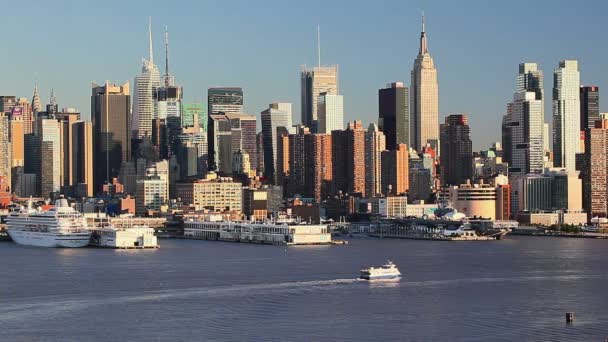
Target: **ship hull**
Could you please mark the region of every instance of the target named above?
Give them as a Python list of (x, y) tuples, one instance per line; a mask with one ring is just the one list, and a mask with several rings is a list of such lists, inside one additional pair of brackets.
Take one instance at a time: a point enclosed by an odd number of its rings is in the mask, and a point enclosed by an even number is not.
[(7, 232), (13, 241), (18, 244), (42, 247), (52, 247), (73, 248), (86, 247), (89, 243), (91, 234), (90, 232), (86, 232), (63, 234), (44, 232), (37, 232), (11, 229), (7, 229)]
[(378, 275), (372, 275), (365, 273), (366, 274), (361, 274), (360, 279), (371, 280), (386, 280), (397, 279), (401, 278), (401, 274), (399, 273), (384, 274)]

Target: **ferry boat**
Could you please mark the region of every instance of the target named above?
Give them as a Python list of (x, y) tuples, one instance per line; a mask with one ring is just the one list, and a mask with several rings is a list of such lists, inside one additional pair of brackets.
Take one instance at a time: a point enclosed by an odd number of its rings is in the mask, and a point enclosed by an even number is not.
[(371, 268), (361, 270), (360, 279), (371, 280), (387, 280), (398, 279), (402, 276), (395, 264), (388, 260), (388, 263), (380, 267), (369, 267)]
[(11, 239), (18, 244), (45, 247), (66, 247), (70, 248), (87, 246), (90, 240), (91, 232), (88, 228), (86, 221), (82, 214), (69, 206), (66, 199), (59, 199), (55, 202), (55, 206), (47, 211), (42, 211), (32, 208), (31, 199), (28, 204), (27, 208), (22, 208), (18, 211), (12, 212), (7, 216), (6, 230)]

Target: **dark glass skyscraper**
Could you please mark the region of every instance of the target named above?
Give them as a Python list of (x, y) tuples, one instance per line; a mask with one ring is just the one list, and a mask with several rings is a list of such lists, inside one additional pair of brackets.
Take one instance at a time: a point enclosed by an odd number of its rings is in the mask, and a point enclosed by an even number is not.
[(389, 83), (385, 89), (379, 89), (379, 129), (384, 132), (386, 139), (386, 149), (391, 150), (396, 149), (398, 144), (410, 144), (410, 123), (409, 100), (409, 89), (401, 82)]
[(464, 183), (468, 180), (472, 179), (472, 143), (470, 137), (470, 129), (468, 122), (467, 116), (463, 114), (453, 114), (445, 118), (445, 123), (440, 125), (440, 140), (442, 153), (440, 157), (441, 163), (441, 179), (443, 185), (459, 185)]
[(599, 120), (599, 87), (595, 86), (580, 86), (580, 126), (581, 131), (585, 131), (587, 129), (595, 127), (595, 121)]
[(117, 177), (123, 162), (129, 161), (131, 157), (131, 128), (129, 82), (122, 85), (112, 85), (106, 82), (103, 86), (93, 84), (91, 100), (91, 115), (93, 127), (94, 154), (93, 158), (94, 168), (94, 191), (99, 191), (103, 183)]

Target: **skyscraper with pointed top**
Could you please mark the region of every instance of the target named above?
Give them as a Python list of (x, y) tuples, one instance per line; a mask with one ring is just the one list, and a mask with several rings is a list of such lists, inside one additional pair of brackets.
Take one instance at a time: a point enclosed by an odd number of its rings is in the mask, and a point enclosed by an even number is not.
[(149, 18), (148, 33), (149, 56), (148, 59), (142, 59), (142, 70), (140, 74), (135, 77), (134, 84), (133, 114), (132, 129), (136, 138), (141, 139), (145, 137), (151, 137), (152, 131), (152, 123), (154, 108), (154, 102), (153, 95), (154, 89), (161, 86), (159, 70), (154, 63), (152, 39), (151, 18)]
[(38, 85), (36, 82), (33, 95), (32, 102), (32, 112), (34, 121), (38, 112), (42, 111), (42, 104), (39, 96)]
[(321, 62), (320, 47), (320, 31), (317, 27), (317, 66), (312, 68), (307, 67), (306, 65), (302, 66), (301, 73), (301, 123), (312, 130), (311, 132), (316, 133), (318, 130), (318, 100), (321, 93), (326, 93), (329, 95), (339, 95), (338, 74), (338, 65), (328, 66), (322, 66)]
[(419, 53), (414, 63), (413, 69), (411, 72), (411, 85), (410, 108), (411, 113), (410, 122), (410, 143), (413, 148), (420, 151), (426, 144), (430, 144), (434, 150), (438, 152), (439, 144), (439, 109), (437, 73), (433, 60), (429, 52), (426, 32), (425, 27), (425, 18), (423, 14), (422, 19), (422, 29), (420, 39)]
[(58, 113), (58, 105), (56, 99), (56, 98), (53, 87), (51, 89), (49, 101), (49, 103), (47, 106), (47, 111), (48, 115), (53, 116)]

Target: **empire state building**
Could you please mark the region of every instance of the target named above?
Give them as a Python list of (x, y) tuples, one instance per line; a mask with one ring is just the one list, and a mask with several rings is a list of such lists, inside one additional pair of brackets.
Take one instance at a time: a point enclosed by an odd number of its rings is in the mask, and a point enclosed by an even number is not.
[(439, 140), (439, 122), (438, 93), (437, 72), (432, 58), (428, 51), (427, 38), (425, 30), (424, 15), (422, 21), (422, 32), (421, 32), (419, 53), (414, 63), (413, 69), (411, 72), (411, 87), (410, 106), (411, 110), (410, 121), (410, 146), (419, 151), (429, 143), (438, 154)]

